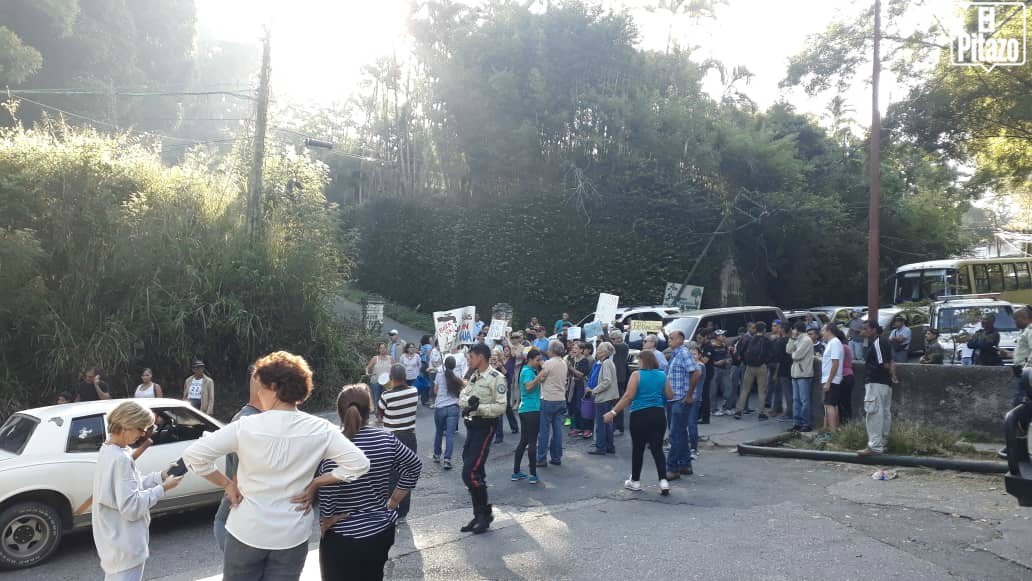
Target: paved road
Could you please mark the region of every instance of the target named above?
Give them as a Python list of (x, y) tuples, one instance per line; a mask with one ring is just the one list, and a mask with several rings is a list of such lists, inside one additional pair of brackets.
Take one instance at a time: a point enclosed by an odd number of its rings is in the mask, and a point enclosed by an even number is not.
[[(1005, 495), (999, 478), (905, 469), (896, 481), (871, 481), (869, 467), (738, 456), (731, 446), (739, 441), (773, 434), (786, 424), (717, 418), (700, 432), (713, 436), (703, 449), (695, 476), (675, 482), (670, 497), (661, 497), (653, 483), (640, 494), (620, 488), (629, 468), (629, 437), (617, 438), (618, 455), (601, 458), (586, 455), (587, 441), (567, 442), (562, 467), (541, 468), (542, 483), (536, 486), (508, 481), (515, 436), (507, 433), (505, 443), (493, 447), (488, 466), (491, 499), (499, 515), (490, 533), (474, 537), (457, 532), (472, 513), (457, 470), (446, 472), (429, 461), (433, 410), (420, 411), (418, 434), (424, 469), (408, 524), (401, 529), (386, 572), (392, 579), (732, 579), (939, 580), (948, 578), (1005, 580), (1032, 579), (1032, 510), (1020, 509)], [(166, 580), (219, 579), (220, 558), (209, 529), (212, 511), (154, 520), (146, 578)], [(3, 575), (4, 580), (41, 579), (57, 581), (99, 578), (100, 572), (88, 533), (67, 538), (56, 559), (36, 569)], [(315, 544), (304, 579), (318, 579)]]
[[(398, 330), (401, 337), (408, 342), (418, 343), (421, 337), (430, 331), (416, 329), (400, 323), (385, 316), (383, 324), (383, 330), (385, 335), (389, 330), (394, 329)], [(362, 314), (362, 306), (356, 303), (351, 302), (338, 296), (334, 302), (334, 309), (337, 314), (352, 318), (360, 321)]]

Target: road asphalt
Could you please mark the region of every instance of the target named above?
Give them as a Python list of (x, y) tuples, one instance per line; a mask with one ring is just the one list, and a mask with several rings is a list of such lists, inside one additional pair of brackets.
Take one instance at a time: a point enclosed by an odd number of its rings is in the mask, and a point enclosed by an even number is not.
[[(418, 417), (419, 454), (425, 463), (407, 523), (401, 526), (385, 572), (390, 579), (749, 579), (922, 580), (959, 579), (1026, 580), (1032, 578), (1032, 509), (1021, 509), (1003, 491), (1001, 477), (911, 469), (899, 470), (895, 481), (872, 481), (872, 467), (793, 460), (737, 456), (735, 443), (775, 434), (789, 424), (717, 417), (699, 430), (705, 437), (695, 475), (674, 481), (671, 496), (661, 497), (647, 456), (641, 493), (621, 488), (630, 468), (629, 436), (618, 437), (616, 456), (587, 456), (588, 441), (565, 441), (562, 465), (538, 469), (542, 483), (511, 482), (512, 452), (519, 438), (506, 430), (504, 443), (493, 445), (487, 469), (491, 500), (498, 515), (490, 533), (474, 536), (457, 531), (471, 516), (469, 500), (459, 475), (460, 453), (456, 450), (456, 470), (446, 471), (430, 461), (433, 433), (433, 410), (423, 408)], [(151, 528), (151, 555), (144, 578), (165, 580), (220, 579), (221, 557), (209, 531), (213, 510), (155, 519)], [(89, 532), (69, 535), (51, 562), (29, 570), (0, 574), (1, 579), (75, 580), (102, 577)], [(318, 580), (317, 545), (313, 543), (303, 579)]]

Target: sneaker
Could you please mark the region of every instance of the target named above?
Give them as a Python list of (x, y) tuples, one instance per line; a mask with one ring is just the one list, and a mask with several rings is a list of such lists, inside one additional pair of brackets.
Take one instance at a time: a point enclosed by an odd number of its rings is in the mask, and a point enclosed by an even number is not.
[(870, 448), (866, 448), (858, 451), (856, 455), (863, 457), (867, 457), (881, 454), (884, 452), (877, 451)]
[(680, 474), (685, 475), (693, 475), (693, 470), (692, 466), (689, 466), (685, 467), (680, 470)]
[(512, 434), (517, 434), (519, 433), (519, 429), (517, 428), (512, 428), (511, 431)]
[(662, 478), (659, 482), (659, 486), (661, 495), (665, 496), (669, 495), (670, 490), (670, 486), (668, 480)]
[(666, 480), (675, 480), (680, 478), (681, 474), (679, 471), (674, 472), (668, 471), (667, 470), (666, 476)]
[(433, 454), (432, 457), (432, 461), (435, 463), (439, 463), (441, 459), (439, 454)]
[(570, 431), (568, 434), (569, 437), (574, 437), (581, 436), (582, 432), (583, 431), (575, 429)]
[(606, 451), (593, 447), (592, 449), (587, 452), (587, 454), (592, 455), (605, 455)]
[(609, 454), (615, 454), (616, 452), (615, 447), (611, 447), (613, 448), (607, 448), (606, 453)]
[(801, 433), (811, 433), (814, 429), (810, 426), (804, 426), (798, 431)]
[(584, 430), (581, 435), (583, 439), (591, 439), (593, 436), (593, 432), (590, 430)]
[(548, 465), (548, 463), (543, 461), (536, 461), (535, 463), (535, 467), (547, 467)]
[(711, 413), (714, 416), (724, 416), (725, 414), (724, 410), (717, 410)]
[(693, 461), (698, 459), (700, 453), (696, 450), (691, 450), (690, 456)]
[(407, 521), (406, 522), (406, 517), (399, 517), (396, 522), (397, 526), (405, 525)]
[(495, 444), (499, 444), (503, 443), (504, 440), (500, 438), (496, 438), (494, 441)]
[(549, 460), (549, 463), (556, 466), (561, 466), (561, 460), (557, 460), (553, 459), (554, 460)]
[(736, 412), (733, 416), (734, 419), (737, 420), (741, 420), (742, 418), (742, 414)]
[(444, 470), (451, 470), (452, 468), (452, 464), (450, 459), (444, 459), (443, 462), (442, 466)]
[(528, 474), (521, 472), (516, 472), (518, 473), (513, 473), (511, 476), (511, 481), (516, 481), (523, 480), (528, 478)]
[(528, 479), (528, 483), (531, 484), (538, 484), (539, 480), (538, 476), (534, 475), (530, 475)]
[(744, 409), (744, 414), (749, 415), (753, 414), (756, 411), (752, 409), (746, 409), (745, 411)]
[(637, 492), (642, 490), (641, 486), (640, 481), (636, 481), (629, 479), (627, 479), (624, 484), (625, 489)]
[(572, 423), (570, 418), (568, 416), (564, 421), (564, 426), (571, 426)]
[(758, 421), (764, 421), (768, 420), (768, 416), (766, 414), (760, 413), (758, 416)]

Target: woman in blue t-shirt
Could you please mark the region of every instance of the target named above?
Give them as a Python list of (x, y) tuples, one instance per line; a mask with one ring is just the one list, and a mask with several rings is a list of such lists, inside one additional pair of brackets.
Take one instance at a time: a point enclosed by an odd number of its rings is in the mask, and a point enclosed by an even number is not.
[[(540, 430), (540, 389), (538, 385), (529, 385), (536, 377), (542, 365), (542, 355), (538, 349), (532, 347), (526, 356), (526, 363), (522, 367), (518, 381), (521, 399), (519, 410), (520, 432), (520, 441), (514, 452), (514, 469), (511, 480), (516, 481), (527, 479), (529, 483), (535, 484), (539, 481), (535, 465), (537, 436)], [(524, 451), (528, 452), (528, 457), (530, 468), (530, 475), (522, 472), (521, 467)]]
[(630, 478), (624, 484), (625, 488), (634, 491), (641, 491), (640, 476), (643, 464), (644, 449), (647, 444), (652, 452), (658, 474), (660, 491), (663, 496), (669, 494), (669, 484), (665, 477), (666, 463), (663, 450), (663, 438), (666, 430), (665, 401), (674, 397), (669, 381), (664, 372), (658, 369), (658, 362), (652, 351), (642, 350), (638, 356), (640, 370), (635, 372), (630, 376), (625, 394), (610, 411), (605, 414), (604, 421), (610, 424), (619, 412), (630, 407), (630, 430), (632, 442), (632, 470)]

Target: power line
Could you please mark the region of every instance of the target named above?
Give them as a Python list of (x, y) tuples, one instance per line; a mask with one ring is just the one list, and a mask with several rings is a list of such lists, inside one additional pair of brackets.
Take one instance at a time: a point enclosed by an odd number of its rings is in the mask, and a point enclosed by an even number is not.
[[(8, 89), (8, 93), (16, 95), (73, 95), (116, 96), (135, 96), (139, 97), (156, 96), (229, 96), (249, 100), (255, 100), (254, 96), (238, 91), (210, 90), (186, 91), (165, 91), (130, 89), (100, 90), (94, 89), (65, 88), (61, 89)], [(253, 89), (246, 88), (242, 91), (249, 91)]]

